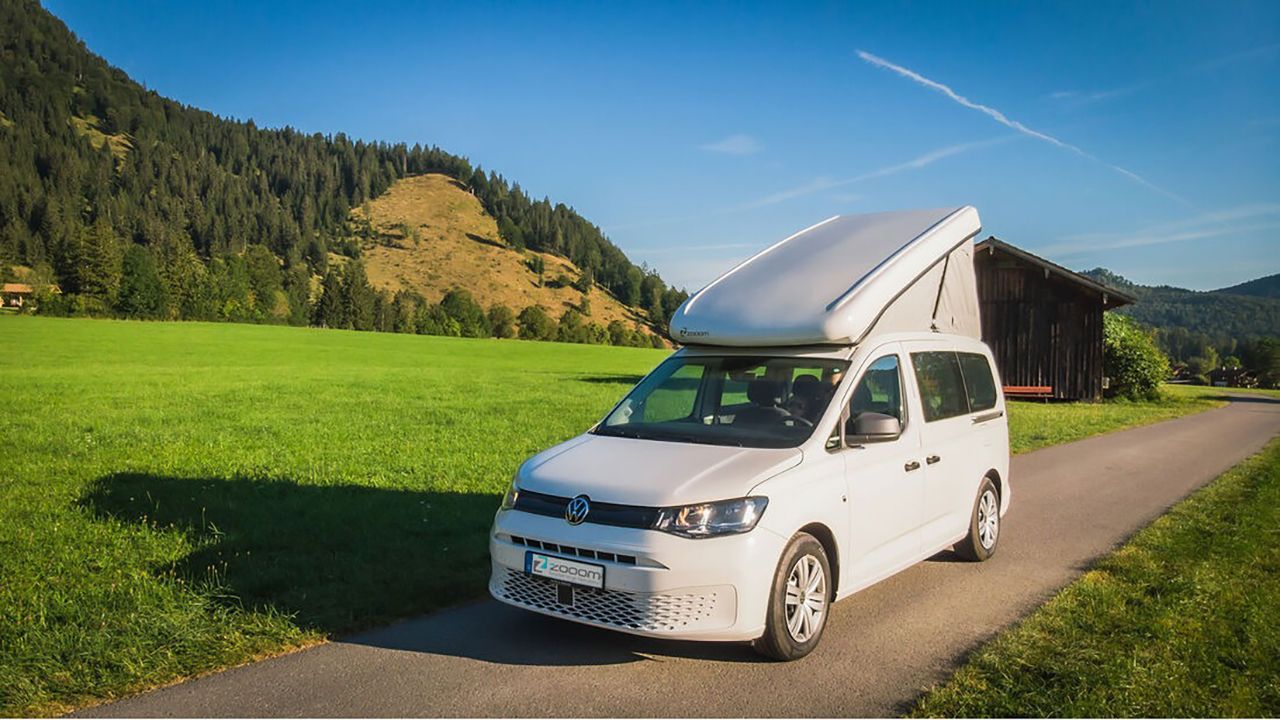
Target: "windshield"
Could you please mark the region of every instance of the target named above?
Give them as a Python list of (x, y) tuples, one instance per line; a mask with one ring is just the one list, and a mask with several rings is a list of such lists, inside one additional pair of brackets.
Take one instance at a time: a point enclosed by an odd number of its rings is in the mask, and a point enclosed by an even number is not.
[(683, 356), (670, 358), (642, 381), (605, 419), (595, 430), (597, 435), (768, 448), (795, 447), (808, 438), (828, 405), (849, 363), (835, 360), (749, 356)]

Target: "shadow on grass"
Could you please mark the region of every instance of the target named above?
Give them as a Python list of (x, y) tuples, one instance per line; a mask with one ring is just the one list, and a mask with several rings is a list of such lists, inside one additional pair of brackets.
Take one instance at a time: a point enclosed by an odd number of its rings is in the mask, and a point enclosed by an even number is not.
[(347, 486), (301, 485), (286, 479), (182, 478), (120, 472), (96, 480), (80, 503), (99, 518), (146, 525), (160, 531), (184, 533), (195, 550), (171, 565), (155, 569), (158, 574), (176, 576), (227, 604), (254, 610), (270, 608), (292, 615), (299, 626), (332, 634), (370, 626), (479, 596), (488, 576), (487, 532), (499, 499), (496, 495), (426, 492)]
[(640, 382), (644, 377), (640, 375), (622, 374), (615, 374), (611, 375), (583, 376), (575, 378), (577, 381), (594, 384), (615, 385), (629, 387), (633, 386)]
[(386, 623), (484, 597), (490, 569), (487, 549), (488, 531), (499, 497), (492, 495), (414, 491), (348, 486), (300, 485), (288, 479), (186, 478), (119, 472), (98, 479), (79, 503), (99, 519), (183, 534), (195, 549), (176, 562), (153, 569), (163, 581), (181, 580), (209, 601), (254, 611), (272, 610), (290, 615), (299, 627), (345, 637), (341, 642), (519, 665), (591, 665), (635, 662), (650, 654), (729, 660), (756, 660), (749, 647), (651, 640), (583, 626), (521, 611), (487, 599), (370, 631)]
[(1280, 404), (1280, 398), (1273, 397), (1259, 394), (1235, 393), (1230, 393), (1229, 391), (1223, 394), (1209, 397), (1208, 399), (1218, 401), (1249, 403), (1272, 404)]
[(509, 249), (508, 245), (504, 243), (485, 236), (480, 235), (473, 233), (466, 233), (466, 236), (471, 240), (478, 243), (504, 249)]

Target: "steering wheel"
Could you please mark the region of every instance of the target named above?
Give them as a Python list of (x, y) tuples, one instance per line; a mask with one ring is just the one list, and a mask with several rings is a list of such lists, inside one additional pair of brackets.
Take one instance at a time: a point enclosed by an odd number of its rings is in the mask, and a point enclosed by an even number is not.
[(783, 419), (783, 424), (795, 422), (796, 423), (801, 423), (803, 427), (812, 428), (815, 424), (802, 416), (795, 415), (791, 415)]

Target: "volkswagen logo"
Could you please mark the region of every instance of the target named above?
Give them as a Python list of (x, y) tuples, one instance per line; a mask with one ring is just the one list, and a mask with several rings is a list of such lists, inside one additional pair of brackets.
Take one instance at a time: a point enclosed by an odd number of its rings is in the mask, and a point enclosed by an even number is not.
[(567, 505), (565, 511), (565, 518), (568, 523), (572, 525), (578, 525), (585, 521), (590, 511), (590, 505), (588, 496), (584, 494), (572, 498)]

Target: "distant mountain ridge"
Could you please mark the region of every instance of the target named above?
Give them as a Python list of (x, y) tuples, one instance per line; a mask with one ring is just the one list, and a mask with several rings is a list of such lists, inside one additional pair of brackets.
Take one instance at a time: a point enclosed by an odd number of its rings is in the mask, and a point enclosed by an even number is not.
[(1218, 293), (1274, 298), (1280, 298), (1280, 272), (1229, 287), (1213, 291)]
[(1096, 281), (1133, 295), (1138, 301), (1117, 311), (1148, 325), (1167, 330), (1181, 328), (1214, 338), (1243, 340), (1260, 337), (1280, 337), (1280, 295), (1272, 293), (1280, 293), (1280, 275), (1273, 275), (1219, 290), (1197, 291), (1170, 286), (1147, 286), (1137, 284), (1105, 268), (1095, 268), (1080, 273)]

